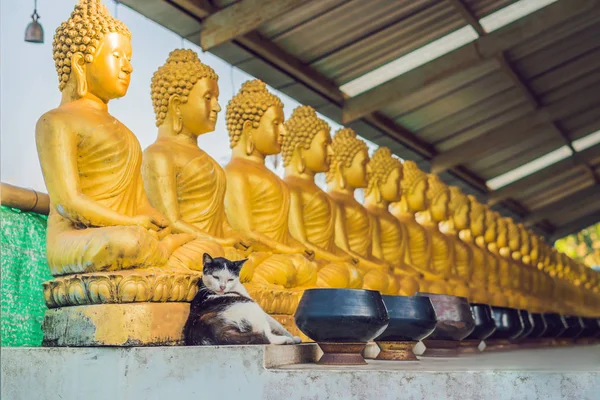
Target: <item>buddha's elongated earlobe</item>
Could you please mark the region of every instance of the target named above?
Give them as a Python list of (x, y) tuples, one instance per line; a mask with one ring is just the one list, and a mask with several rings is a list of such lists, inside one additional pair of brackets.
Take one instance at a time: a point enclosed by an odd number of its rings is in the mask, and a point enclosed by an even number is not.
[(298, 144), (297, 147), (298, 153), (297, 166), (297, 170), (300, 174), (304, 173), (306, 167), (304, 161), (302, 153), (302, 150)]
[(373, 189), (375, 192), (376, 203), (378, 203), (378, 204), (382, 202), (382, 195), (381, 191), (379, 187), (379, 185), (375, 185), (374, 189)]
[(246, 138), (246, 147), (245, 152), (246, 150), (246, 155), (250, 156), (254, 151), (254, 147), (255, 149), (253, 138), (251, 133), (248, 133), (247, 137)]
[(245, 137), (246, 142), (245, 145), (245, 149), (246, 155), (250, 156), (254, 151), (255, 147), (255, 146), (252, 133), (252, 123), (249, 121), (245, 121), (242, 128), (242, 133)]
[(176, 94), (169, 98), (168, 110), (172, 116), (173, 122), (173, 129), (178, 135), (183, 129), (183, 120), (181, 116), (181, 111), (180, 107), (181, 101), (180, 97)]
[(343, 173), (343, 166), (341, 162), (338, 162), (336, 166), (337, 175), (338, 175), (339, 184), (340, 188), (345, 189), (346, 187), (346, 180)]
[(87, 81), (85, 74), (85, 70), (84, 66), (86, 62), (82, 53), (78, 52), (73, 55), (71, 61), (72, 71), (75, 75), (77, 96), (80, 98), (85, 96), (88, 90)]

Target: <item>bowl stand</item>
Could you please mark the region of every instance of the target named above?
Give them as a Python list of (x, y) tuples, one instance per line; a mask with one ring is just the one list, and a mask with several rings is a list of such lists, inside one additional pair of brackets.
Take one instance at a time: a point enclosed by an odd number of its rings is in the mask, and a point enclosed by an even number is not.
[(410, 361), (418, 361), (418, 360), (413, 351), (413, 347), (416, 345), (417, 341), (376, 341), (377, 344), (381, 351), (376, 358), (378, 360)]
[(319, 365), (366, 365), (367, 363), (362, 355), (363, 350), (366, 346), (366, 343), (345, 343), (323, 342), (318, 344), (324, 354), (323, 355), (318, 362)]
[(456, 357), (458, 354), (458, 350), (459, 342), (451, 340), (423, 340), (423, 344), (427, 347), (421, 356), (428, 357)]

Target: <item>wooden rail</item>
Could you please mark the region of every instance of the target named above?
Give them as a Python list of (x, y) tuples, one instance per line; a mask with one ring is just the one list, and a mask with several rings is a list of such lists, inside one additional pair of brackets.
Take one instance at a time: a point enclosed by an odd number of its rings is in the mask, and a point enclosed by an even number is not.
[(47, 215), (49, 214), (49, 206), (50, 202), (49, 197), (46, 193), (38, 192), (31, 189), (26, 189), (4, 183), (0, 183), (0, 204), (9, 207), (15, 208), (24, 211), (32, 211), (40, 214)]

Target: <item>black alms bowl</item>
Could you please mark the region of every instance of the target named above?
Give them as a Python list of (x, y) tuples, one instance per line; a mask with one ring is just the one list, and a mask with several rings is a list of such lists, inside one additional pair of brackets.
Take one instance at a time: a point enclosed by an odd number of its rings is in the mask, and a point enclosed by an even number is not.
[(387, 329), (379, 336), (374, 341), (418, 341), (425, 338), (433, 332), (437, 321), (435, 312), (432, 304), (429, 298), (417, 296), (382, 296), (390, 318)]
[(570, 339), (574, 339), (580, 336), (584, 329), (584, 324), (580, 317), (576, 316), (565, 316), (564, 318), (567, 325), (567, 329), (557, 337), (561, 338)]
[(381, 295), (378, 291), (343, 289), (308, 289), (303, 294), (294, 317), (297, 327), (307, 336), (316, 342), (355, 343), (365, 343), (380, 335), (387, 328), (389, 317)]
[(495, 321), (493, 320), (491, 307), (487, 304), (477, 303), (471, 303), (470, 306), (475, 323), (475, 327), (471, 334), (463, 340), (475, 340), (480, 341), (485, 339), (491, 335), (496, 329)]
[(431, 335), (427, 337), (427, 340), (441, 340), (458, 341), (462, 340), (470, 334), (475, 329), (475, 322), (467, 299), (463, 297), (437, 294), (419, 292), (416, 296), (424, 296), (430, 299), (435, 311), (437, 319), (436, 327)]
[(492, 312), (493, 318), (496, 324), (496, 331), (487, 338), (489, 339), (513, 339), (519, 336), (524, 329), (522, 319), (518, 309), (513, 308), (492, 306)]
[(528, 334), (528, 339), (535, 339), (540, 337), (544, 334), (547, 329), (547, 325), (542, 313), (532, 313), (531, 315), (533, 323), (533, 328), (529, 335)]
[(547, 329), (545, 333), (540, 338), (556, 338), (562, 334), (568, 327), (564, 318), (564, 317), (557, 313), (544, 313), (543, 315), (547, 325)]
[(594, 338), (600, 335), (600, 322), (597, 318), (585, 317), (581, 319), (584, 325), (584, 329), (580, 336), (580, 337), (585, 338)]
[(519, 312), (520, 313), (523, 324), (524, 329), (523, 330), (517, 338), (519, 340), (527, 338), (531, 333), (533, 330), (534, 326), (534, 322), (530, 312), (524, 309), (520, 309)]

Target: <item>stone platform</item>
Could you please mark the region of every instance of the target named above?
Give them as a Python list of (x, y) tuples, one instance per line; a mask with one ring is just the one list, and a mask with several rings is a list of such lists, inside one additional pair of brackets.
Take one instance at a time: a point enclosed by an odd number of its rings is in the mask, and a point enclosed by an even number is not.
[(313, 343), (296, 346), (264, 346), (116, 348), (1, 348), (1, 398), (8, 400), (87, 400), (106, 399), (175, 400), (192, 399), (247, 400), (262, 399), (283, 400), (306, 399), (364, 400), (421, 399), (520, 399), (600, 399), (600, 346), (581, 346), (492, 353), (452, 358), (422, 358), (420, 362), (369, 361), (368, 365), (356, 367), (318, 366), (312, 363), (319, 357), (320, 350)]

